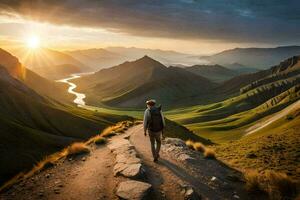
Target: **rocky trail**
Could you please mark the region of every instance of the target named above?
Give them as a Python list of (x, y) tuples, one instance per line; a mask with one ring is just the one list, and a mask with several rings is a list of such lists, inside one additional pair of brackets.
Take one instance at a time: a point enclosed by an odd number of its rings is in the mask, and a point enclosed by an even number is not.
[(154, 163), (151, 154), (149, 137), (144, 137), (141, 124), (128, 129), (125, 133), (112, 137), (106, 145), (98, 146), (91, 146), (92, 150), (90, 154), (76, 157), (72, 159), (65, 158), (58, 161), (54, 166), (44, 170), (27, 179), (16, 184), (1, 194), (0, 199), (6, 200), (15, 199), (21, 200), (26, 199), (77, 200), (112, 199), (169, 199), (173, 200), (182, 199), (250, 199), (244, 189), (244, 184), (241, 180), (241, 174), (225, 165), (217, 160), (211, 159), (205, 159), (201, 153), (189, 149), (182, 140), (173, 138), (167, 138), (162, 146), (161, 157), (157, 163)]

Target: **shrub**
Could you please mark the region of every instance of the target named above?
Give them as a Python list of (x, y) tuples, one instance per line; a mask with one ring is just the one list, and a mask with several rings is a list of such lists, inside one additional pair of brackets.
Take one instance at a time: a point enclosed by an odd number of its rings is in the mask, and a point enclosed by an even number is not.
[(105, 138), (101, 136), (97, 136), (96, 138), (95, 136), (94, 143), (98, 145), (105, 144), (107, 142), (106, 138)]
[(251, 170), (247, 170), (246, 172), (245, 170), (244, 176), (246, 183), (246, 190), (250, 192), (259, 192), (263, 190), (261, 184), (260, 175), (257, 171)]
[(205, 158), (214, 159), (216, 156), (215, 151), (213, 149), (209, 148), (205, 148), (204, 155)]
[(205, 147), (201, 142), (197, 142), (193, 144), (193, 148), (198, 151), (203, 152), (204, 152), (206, 148)]
[(267, 184), (267, 191), (271, 199), (292, 199), (296, 197), (297, 193), (297, 184), (289, 177), (284, 173), (272, 171), (267, 171), (265, 176)]
[(84, 154), (86, 154), (90, 152), (90, 150), (86, 144), (82, 143), (75, 143), (73, 144), (67, 148), (67, 155), (70, 156), (74, 156)]
[(185, 142), (187, 147), (191, 149), (194, 149), (194, 145), (193, 147), (194, 143), (192, 140), (188, 140)]

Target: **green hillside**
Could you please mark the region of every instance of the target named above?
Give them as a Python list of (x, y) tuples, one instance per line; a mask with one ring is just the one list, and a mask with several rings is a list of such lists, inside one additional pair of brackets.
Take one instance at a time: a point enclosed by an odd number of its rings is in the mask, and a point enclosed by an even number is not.
[[(193, 130), (202, 136), (206, 137), (218, 142), (223, 142), (234, 139), (240, 138), (243, 134), (243, 129), (251, 124), (264, 117), (277, 112), (296, 101), (300, 98), (300, 78), (298, 74), (299, 57), (294, 57), (268, 70), (268, 73), (264, 72), (257, 72), (259, 73), (248, 75), (252, 77), (256, 76), (260, 78), (245, 86), (241, 90), (240, 95), (221, 102), (208, 105), (201, 105), (192, 107), (173, 110), (168, 112), (167, 115), (170, 119), (178, 122)], [(267, 75), (262, 78), (262, 74), (267, 74)], [(245, 79), (245, 83), (249, 81), (249, 79)]]
[[(300, 150), (300, 132), (298, 131), (300, 127), (300, 106), (297, 106), (288, 113), (288, 114), (281, 117), (275, 122), (256, 132), (241, 138), (241, 139), (217, 146), (216, 147), (216, 151), (219, 158), (236, 168), (243, 169), (255, 169), (262, 173), (265, 170), (273, 170), (283, 172), (292, 177), (296, 180), (300, 180), (299, 162), (300, 163), (299, 157), (300, 155), (299, 148)], [(268, 116), (259, 121), (258, 124), (268, 120)]]
[(0, 127), (0, 155), (1, 159), (0, 170), (0, 177), (1, 183), (21, 171), (32, 168), (31, 167), (37, 162), (49, 154), (59, 150), (68, 144), (77, 140), (81, 140), (86, 139), (98, 133), (107, 126), (129, 118), (128, 117), (101, 113), (96, 113), (89, 111), (63, 105), (49, 100), (41, 96), (18, 80), (10, 76), (6, 69), (2, 67), (0, 69)]

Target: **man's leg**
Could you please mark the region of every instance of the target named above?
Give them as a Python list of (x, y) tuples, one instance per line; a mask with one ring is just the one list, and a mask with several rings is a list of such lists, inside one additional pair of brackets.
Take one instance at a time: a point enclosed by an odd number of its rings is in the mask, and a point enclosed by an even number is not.
[(155, 132), (156, 147), (155, 151), (156, 157), (157, 159), (159, 156), (160, 149), (161, 147), (161, 132), (157, 132), (156, 134)]
[(151, 144), (151, 148), (152, 154), (154, 159), (156, 159), (156, 155), (155, 144), (155, 137), (153, 133), (149, 133), (150, 142)]

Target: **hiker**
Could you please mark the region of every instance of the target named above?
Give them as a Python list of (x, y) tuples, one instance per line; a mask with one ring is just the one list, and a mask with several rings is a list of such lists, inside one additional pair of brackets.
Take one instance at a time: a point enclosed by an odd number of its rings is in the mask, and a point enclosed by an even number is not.
[(147, 109), (145, 110), (144, 117), (143, 126), (144, 124), (144, 135), (147, 136), (147, 129), (148, 131), (151, 144), (151, 149), (154, 161), (154, 162), (158, 161), (160, 148), (161, 146), (161, 137), (164, 138), (163, 131), (163, 130), (165, 126), (165, 122), (164, 117), (161, 110), (161, 106), (157, 107), (155, 106), (156, 102), (155, 100), (148, 100), (147, 102), (146, 100)]

